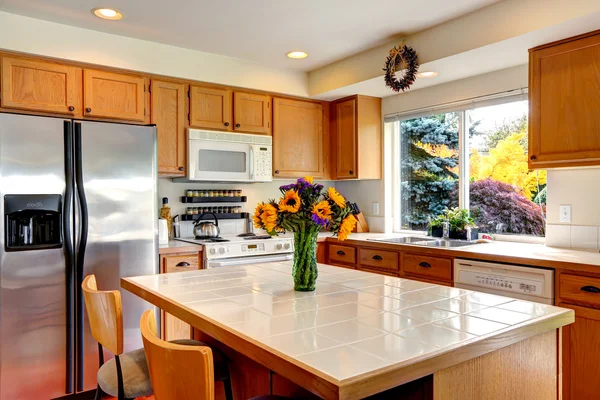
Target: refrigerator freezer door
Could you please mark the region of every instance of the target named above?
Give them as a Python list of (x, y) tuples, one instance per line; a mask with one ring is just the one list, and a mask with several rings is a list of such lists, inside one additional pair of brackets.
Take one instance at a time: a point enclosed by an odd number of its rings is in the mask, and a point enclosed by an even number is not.
[(65, 199), (65, 151), (64, 147), (65, 123), (63, 119), (4, 114), (0, 114), (0, 317), (0, 399), (45, 399), (63, 396), (67, 391), (67, 354), (68, 348), (67, 321), (69, 317), (67, 291), (64, 247), (51, 249), (6, 252), (4, 200), (6, 194), (59, 194), (63, 203)]
[[(79, 221), (78, 226), (83, 227), (81, 213), (87, 204), (87, 241), (83, 257), (84, 265), (78, 280), (89, 274), (95, 274), (100, 290), (120, 289), (120, 278), (158, 273), (157, 223), (158, 219), (156, 141), (156, 132), (154, 127), (92, 122), (75, 122), (75, 134), (76, 150), (79, 135), (81, 151), (81, 183), (76, 190), (84, 192), (85, 199), (78, 198)], [(123, 305), (124, 349), (129, 351), (143, 347), (139, 326), (141, 313), (154, 307), (127, 291), (121, 290)], [(78, 356), (78, 373), (83, 366), (83, 374), (78, 377), (78, 390), (95, 389), (98, 364), (97, 344), (90, 333), (87, 315), (83, 315), (83, 340), (78, 346), (84, 349), (83, 354)]]

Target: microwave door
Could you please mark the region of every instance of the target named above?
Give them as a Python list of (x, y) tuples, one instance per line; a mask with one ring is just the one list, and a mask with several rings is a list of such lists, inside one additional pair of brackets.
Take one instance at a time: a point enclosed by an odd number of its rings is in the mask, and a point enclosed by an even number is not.
[(221, 181), (248, 182), (252, 181), (251, 173), (253, 173), (251, 165), (252, 157), (251, 145), (246, 143), (240, 143), (222, 142), (210, 140), (194, 140), (189, 142), (190, 148), (189, 173), (189, 180), (202, 181)]

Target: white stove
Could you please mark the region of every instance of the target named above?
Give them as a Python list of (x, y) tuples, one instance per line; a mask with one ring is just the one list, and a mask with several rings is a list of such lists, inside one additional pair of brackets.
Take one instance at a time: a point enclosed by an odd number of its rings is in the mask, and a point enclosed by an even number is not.
[(176, 240), (201, 245), (204, 247), (203, 256), (205, 268), (210, 268), (271, 262), (291, 260), (293, 258), (294, 246), (293, 238), (289, 237), (279, 237), (259, 236), (243, 237), (226, 235), (217, 239), (217, 241), (209, 239), (181, 238)]

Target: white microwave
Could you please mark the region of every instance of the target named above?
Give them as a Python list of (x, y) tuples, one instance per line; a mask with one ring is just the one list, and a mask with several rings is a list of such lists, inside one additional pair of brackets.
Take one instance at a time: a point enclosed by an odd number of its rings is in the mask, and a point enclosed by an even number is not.
[(272, 136), (218, 132), (193, 129), (188, 129), (188, 181), (233, 182), (272, 182)]

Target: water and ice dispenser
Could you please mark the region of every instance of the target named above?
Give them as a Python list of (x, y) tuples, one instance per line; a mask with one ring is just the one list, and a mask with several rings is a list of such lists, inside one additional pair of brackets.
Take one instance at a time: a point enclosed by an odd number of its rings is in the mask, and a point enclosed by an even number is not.
[(5, 195), (4, 199), (5, 223), (5, 251), (20, 251), (58, 248), (62, 247), (62, 196), (57, 194), (46, 194), (44, 195)]

